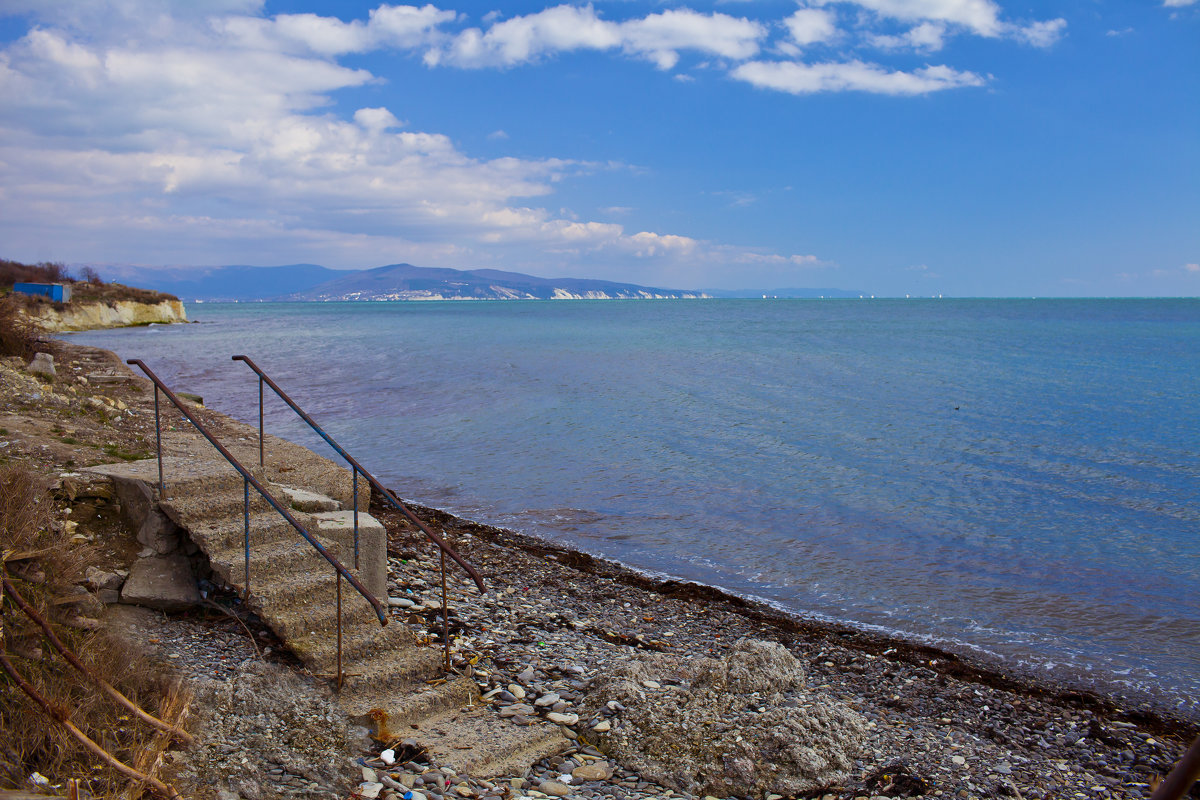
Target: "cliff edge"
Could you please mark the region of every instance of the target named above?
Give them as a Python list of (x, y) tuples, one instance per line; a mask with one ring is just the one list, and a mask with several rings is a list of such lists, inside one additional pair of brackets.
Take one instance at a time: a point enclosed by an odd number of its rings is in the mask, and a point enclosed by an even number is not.
[(163, 299), (158, 302), (123, 300), (76, 302), (65, 304), (37, 303), (21, 311), (37, 327), (50, 332), (62, 332), (181, 322), (188, 322), (182, 301), (175, 299)]

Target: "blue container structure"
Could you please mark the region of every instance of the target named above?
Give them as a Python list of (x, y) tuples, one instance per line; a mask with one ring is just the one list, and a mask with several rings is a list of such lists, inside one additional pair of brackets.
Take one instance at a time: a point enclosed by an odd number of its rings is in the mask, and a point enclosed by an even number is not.
[(44, 296), (56, 302), (71, 302), (71, 286), (62, 284), (36, 283), (14, 283), (12, 291), (32, 295)]

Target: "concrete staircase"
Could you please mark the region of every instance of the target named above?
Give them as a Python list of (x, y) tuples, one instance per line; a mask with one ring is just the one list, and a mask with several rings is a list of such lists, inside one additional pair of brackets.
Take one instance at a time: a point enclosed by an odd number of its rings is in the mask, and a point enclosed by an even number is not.
[[(568, 743), (557, 726), (541, 723), (520, 727), (477, 704), (478, 688), (471, 678), (442, 674), (442, 651), (422, 645), (398, 617), (382, 628), (370, 604), (345, 580), (341, 581), (343, 686), (337, 698), (350, 718), (373, 727), (382, 718), (396, 739), (414, 739), (441, 763), (477, 777), (519, 774), (535, 761), (565, 749)], [(333, 677), (337, 671), (336, 573), (329, 563), (251, 487), (250, 492), (250, 606), (315, 675)], [(150, 498), (146, 515), (164, 514), (203, 551), (217, 577), (242, 592), (246, 585), (243, 478), (213, 450), (177, 441), (165, 443), (164, 450), (178, 453), (164, 458), (165, 493), (157, 496), (158, 463), (155, 459), (91, 468), (111, 478), (123, 506), (139, 504), (135, 497)], [(253, 471), (283, 505), (290, 505), (293, 516), (387, 606), (386, 531), (367, 511), (371, 488), (359, 477), (359, 569), (353, 569), (353, 490), (350, 472), (296, 445), (269, 436), (266, 466)], [(227, 445), (244, 465), (257, 464), (257, 443)]]

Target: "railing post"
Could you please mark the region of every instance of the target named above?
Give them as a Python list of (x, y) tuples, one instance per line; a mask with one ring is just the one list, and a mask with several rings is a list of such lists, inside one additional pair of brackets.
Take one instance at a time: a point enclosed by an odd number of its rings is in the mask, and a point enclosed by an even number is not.
[(341, 585), (342, 577), (339, 571), (337, 574), (337, 598), (336, 602), (337, 632), (337, 667), (336, 686), (338, 693), (341, 690), (343, 681), (342, 656), (342, 596)]
[(249, 480), (244, 478), (244, 572), (245, 594), (248, 599), (250, 590), (250, 520)]
[(259, 458), (260, 468), (264, 468), (264, 384), (261, 375), (258, 382), (259, 386)]
[(159, 495), (160, 499), (166, 498), (163, 471), (160, 414), (159, 401), (159, 389), (156, 383), (154, 389), (155, 424), (156, 434), (156, 448), (159, 480), (158, 481)]
[(444, 654), (444, 663), (445, 669), (448, 673), (451, 667), (448, 616), (447, 589), (446, 562), (446, 554), (444, 550), (439, 550), (441, 558), (441, 574), (442, 596), (443, 626)]
[(353, 497), (353, 531), (354, 557), (355, 569), (360, 569), (359, 558), (359, 522), (358, 499), (358, 491), (357, 480), (358, 472), (357, 467), (352, 467)]

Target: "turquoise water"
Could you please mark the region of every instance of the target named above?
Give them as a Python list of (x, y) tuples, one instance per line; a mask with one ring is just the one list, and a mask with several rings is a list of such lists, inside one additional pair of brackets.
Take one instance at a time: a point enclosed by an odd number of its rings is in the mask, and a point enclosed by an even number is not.
[[(899, 634), (1012, 667), (1199, 714), (1200, 679), (1200, 301), (1190, 300), (652, 301), (193, 305), (188, 316), (204, 324), (79, 334), (74, 339), (143, 359), (174, 387), (203, 394), (208, 405), (248, 421), (257, 420), (257, 388), (251, 373), (229, 355), (249, 354), (361, 461), (404, 497), (565, 543), (650, 571), (715, 584), (801, 614)], [(277, 403), (267, 403), (267, 429), (317, 448), (320, 444)]]

